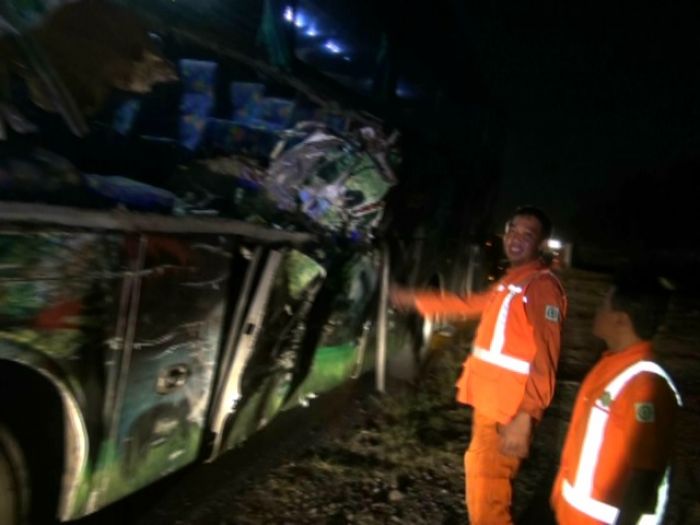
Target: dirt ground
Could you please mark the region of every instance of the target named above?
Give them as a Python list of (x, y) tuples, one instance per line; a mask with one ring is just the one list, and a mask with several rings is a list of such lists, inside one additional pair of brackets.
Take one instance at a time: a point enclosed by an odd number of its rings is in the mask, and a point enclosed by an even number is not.
[[(468, 347), (468, 335), (442, 342), (424, 374), (417, 383), (393, 385), (389, 394), (360, 396), (339, 414), (337, 406), (320, 415), (324, 432), (302, 433), (276, 442), (275, 433), (257, 450), (245, 448), (235, 453), (251, 456), (267, 449), (268, 464), (263, 468), (256, 462), (241, 470), (239, 457), (196, 468), (151, 498), (131, 521), (137, 525), (161, 525), (360, 524), (367, 525), (399, 523), (412, 525), (463, 524), (468, 522), (463, 501), (463, 454), (470, 432), (470, 410), (454, 403), (452, 386)], [(572, 406), (581, 377), (598, 356), (600, 347), (589, 335), (594, 309), (609, 284), (606, 276), (575, 272), (566, 275), (571, 307), (565, 331), (557, 396), (537, 430), (530, 455), (515, 483), (514, 514), (519, 524), (546, 525), (549, 521), (548, 498)], [(679, 422), (677, 456), (666, 525), (694, 525), (700, 523), (700, 500), (697, 489), (700, 478), (700, 450), (697, 446), (700, 423), (697, 382), (700, 377), (692, 351), (700, 334), (700, 304), (683, 300), (674, 302), (666, 328), (658, 342), (668, 350), (668, 365), (686, 398), (686, 407)]]
[[(303, 452), (290, 454), (277, 465), (236, 487), (225, 483), (213, 489), (211, 493), (178, 500), (177, 507), (171, 504), (159, 505), (144, 515), (138, 524), (213, 525), (302, 524), (468, 524), (462, 497), (463, 489), (462, 457), (470, 430), (470, 411), (455, 404), (444, 385), (454, 372), (455, 359), (441, 359), (418, 388), (386, 396), (371, 396), (357, 403), (352, 421), (341, 424), (330, 435), (324, 435)], [(578, 385), (577, 381), (560, 382), (556, 399), (537, 431), (530, 458), (526, 461), (516, 481), (514, 513), (519, 524), (545, 525), (551, 522), (547, 501), (572, 404)], [(687, 475), (699, 466), (695, 441), (685, 441), (678, 467), (687, 464), (674, 487), (674, 495), (666, 523), (676, 525), (700, 524), (695, 480)], [(683, 428), (698, 433), (700, 413), (686, 414)]]

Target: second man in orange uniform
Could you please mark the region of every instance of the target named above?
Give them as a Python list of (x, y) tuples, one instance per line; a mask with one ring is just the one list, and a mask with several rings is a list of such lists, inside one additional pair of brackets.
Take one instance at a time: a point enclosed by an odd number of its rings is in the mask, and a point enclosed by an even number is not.
[(552, 493), (551, 500), (559, 525), (654, 525), (661, 524), (669, 489), (669, 477), (675, 420), (682, 402), (679, 392), (669, 375), (658, 363), (651, 341), (664, 315), (668, 295), (655, 280), (637, 274), (618, 279), (595, 318), (594, 333), (607, 343), (608, 350), (585, 378), (579, 390), (562, 454), (560, 468)]

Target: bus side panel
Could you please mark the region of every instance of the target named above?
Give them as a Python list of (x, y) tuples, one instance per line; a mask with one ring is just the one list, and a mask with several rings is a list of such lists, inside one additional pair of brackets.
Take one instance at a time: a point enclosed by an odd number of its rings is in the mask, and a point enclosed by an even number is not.
[(325, 267), (307, 255), (293, 250), (287, 253), (274, 282), (257, 339), (243, 376), (243, 396), (236, 408), (233, 423), (224, 438), (225, 450), (237, 446), (281, 411), (298, 405), (349, 380), (357, 372), (359, 344), (368, 320), (373, 318), (371, 308), (378, 278), (376, 258), (374, 254), (341, 254), (336, 261)]
[(125, 333), (123, 366), (116, 392), (115, 412), (108, 441), (103, 448), (100, 467), (100, 484), (96, 507), (100, 507), (139, 489), (197, 459), (204, 431), (206, 414), (212, 392), (230, 284), (232, 240), (220, 236), (146, 235), (138, 239), (141, 262), (130, 305), (129, 319)]
[(338, 290), (331, 300), (331, 304), (307, 374), (296, 392), (292, 401), (303, 400), (308, 397), (317, 395), (337, 387), (359, 371), (357, 367), (362, 365), (358, 360), (359, 345), (367, 343), (360, 340), (365, 334), (366, 323), (374, 322), (375, 313), (373, 307), (379, 279), (377, 253), (371, 252), (352, 257), (343, 265), (338, 282)]

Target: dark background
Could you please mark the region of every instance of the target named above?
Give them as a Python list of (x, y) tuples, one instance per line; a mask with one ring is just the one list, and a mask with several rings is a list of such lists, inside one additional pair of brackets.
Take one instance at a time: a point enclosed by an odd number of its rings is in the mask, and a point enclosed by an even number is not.
[(394, 196), (396, 224), (418, 222), (420, 217), (444, 217), (439, 229), (464, 236), (483, 236), (500, 228), (509, 211), (519, 204), (530, 203), (546, 208), (554, 218), (556, 235), (575, 243), (587, 264), (646, 258), (661, 264), (681, 267), (698, 261), (695, 209), (700, 190), (697, 171), (700, 166), (700, 72), (699, 4), (695, 3), (526, 2), (507, 0), (492, 2), (437, 1), (408, 3), (389, 0), (377, 2), (361, 1), (294, 2), (295, 8), (323, 14), (324, 24), (343, 45), (347, 60), (312, 52), (317, 43), (304, 37), (300, 28), (293, 39), (299, 73), (310, 65), (361, 96), (366, 105), (403, 129), (405, 158), (401, 187)]

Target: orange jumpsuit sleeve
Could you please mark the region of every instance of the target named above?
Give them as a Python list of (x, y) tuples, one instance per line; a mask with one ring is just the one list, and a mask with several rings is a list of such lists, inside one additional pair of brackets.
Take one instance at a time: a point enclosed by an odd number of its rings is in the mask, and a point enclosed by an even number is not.
[(444, 293), (436, 291), (417, 291), (414, 295), (415, 306), (417, 311), (423, 316), (431, 316), (438, 315), (455, 318), (476, 318), (480, 317), (492, 296), (492, 290), (490, 289), (484, 292), (473, 294), (467, 297), (463, 297), (450, 293)]
[(559, 284), (550, 277), (542, 277), (535, 280), (528, 288), (526, 293), (527, 301), (525, 307), (527, 316), (532, 326), (537, 348), (526, 385), (523, 400), (518, 411), (527, 413), (537, 420), (541, 420), (545, 409), (549, 406), (554, 394), (556, 373), (560, 353), (561, 331), (561, 324), (566, 315), (566, 299)]
[(668, 464), (673, 446), (673, 439), (678, 409), (675, 395), (664, 379), (656, 374), (650, 373), (642, 373), (630, 381), (616, 399), (611, 412), (611, 422), (615, 428), (614, 435), (620, 440), (613, 445), (625, 452), (617, 456), (627, 464), (618, 466), (620, 475), (624, 475), (626, 468), (662, 472)]

